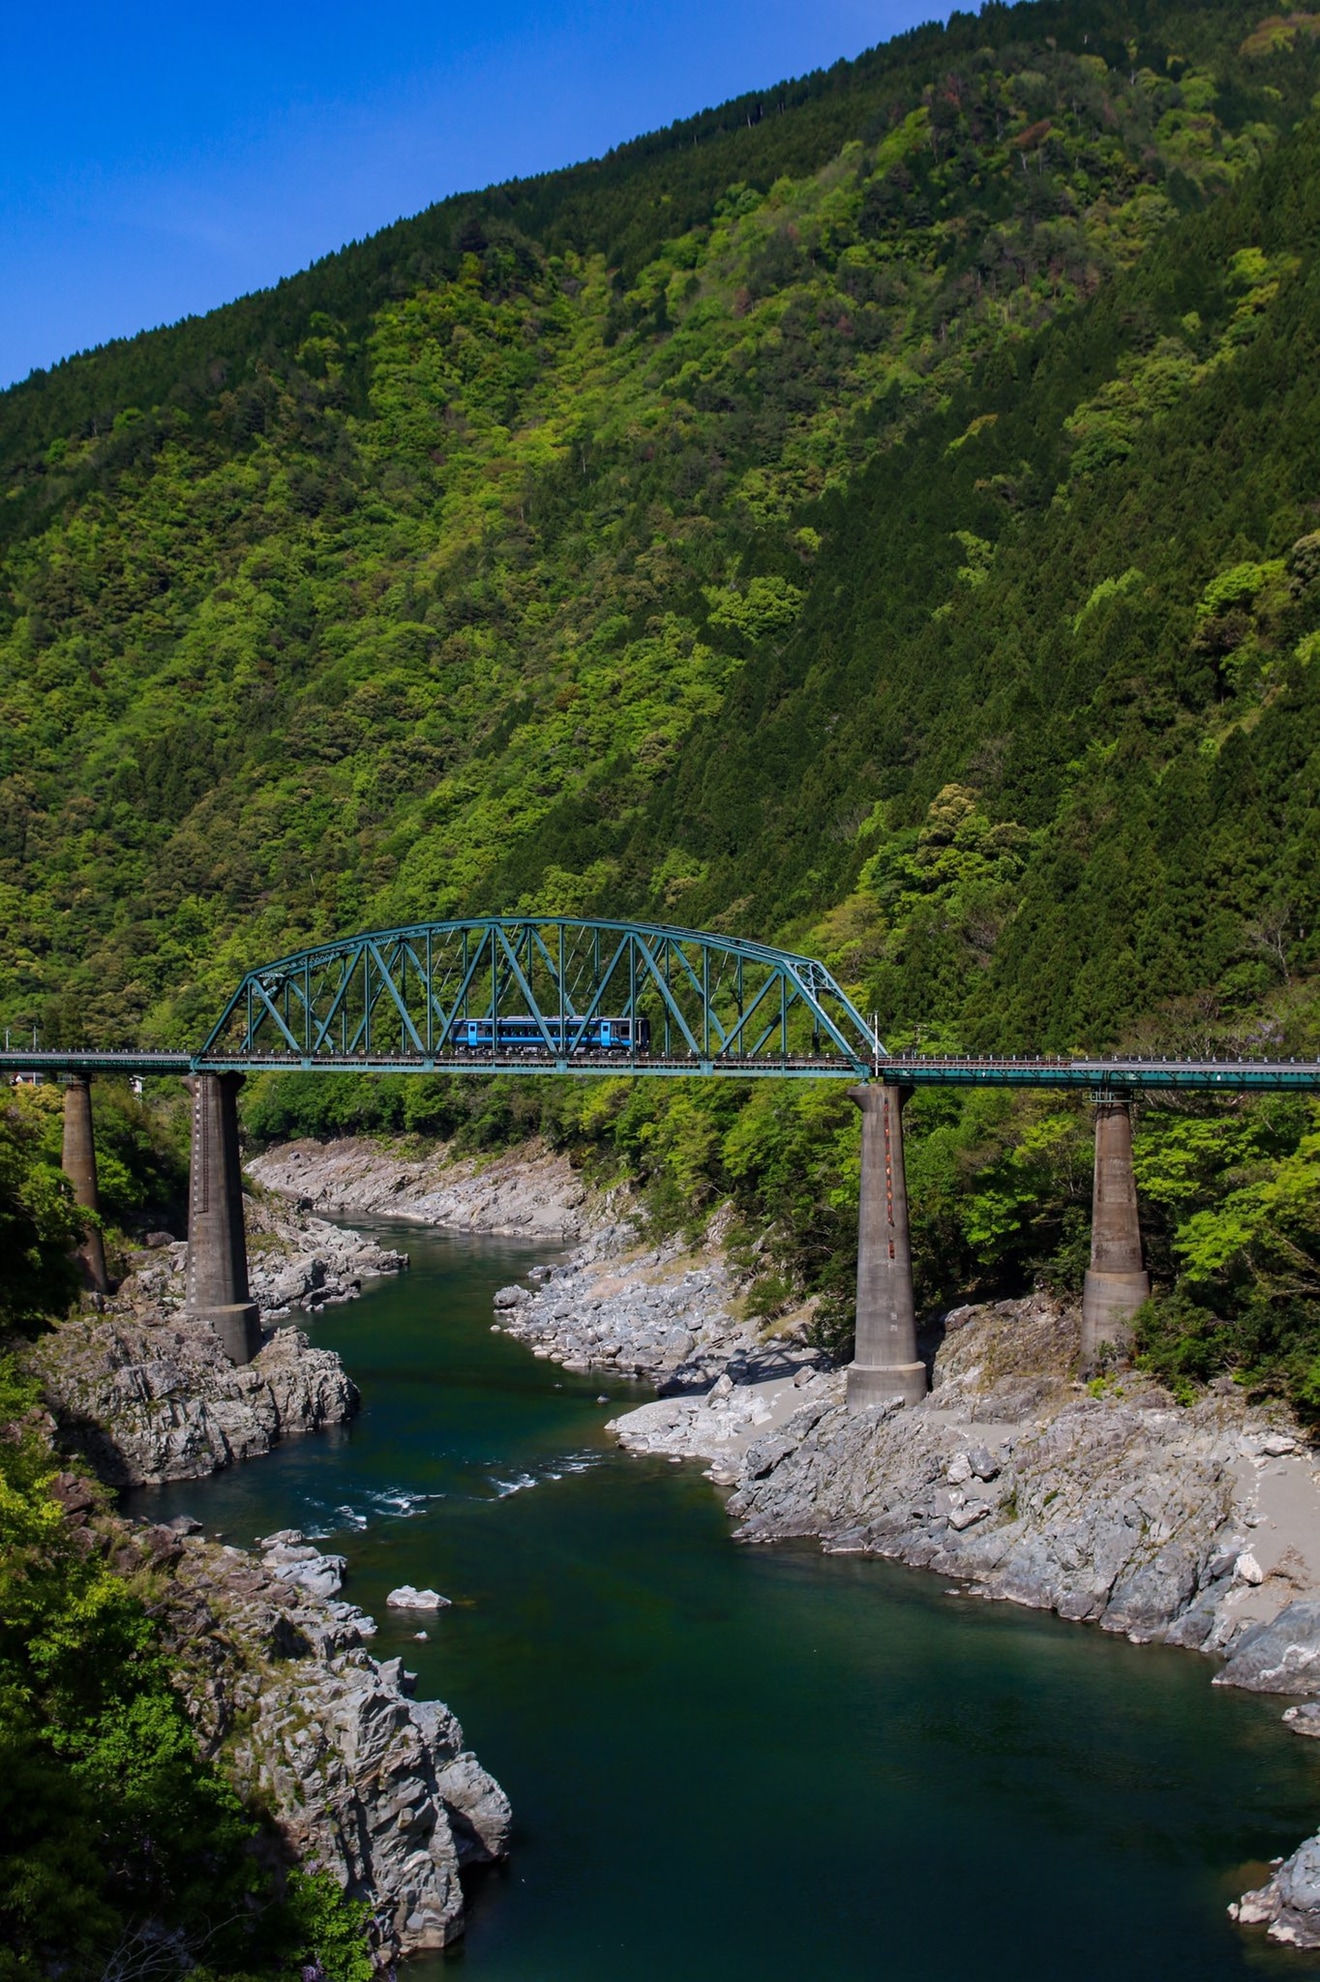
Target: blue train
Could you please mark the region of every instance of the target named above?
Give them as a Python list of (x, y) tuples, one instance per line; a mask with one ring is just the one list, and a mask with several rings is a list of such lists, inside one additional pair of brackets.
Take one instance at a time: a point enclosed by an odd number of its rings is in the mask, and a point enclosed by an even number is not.
[[(586, 1022), (569, 1017), (561, 1023), (557, 1017), (545, 1017), (544, 1026), (556, 1051), (648, 1053), (650, 1049), (650, 1022), (648, 1018), (597, 1017)], [(544, 1032), (536, 1020), (526, 1017), (501, 1018), (494, 1023), (497, 1029), (494, 1044), (501, 1053), (532, 1054), (546, 1051)], [(493, 1021), (489, 1017), (458, 1019), (449, 1037), (460, 1051), (491, 1052), (493, 1043)]]

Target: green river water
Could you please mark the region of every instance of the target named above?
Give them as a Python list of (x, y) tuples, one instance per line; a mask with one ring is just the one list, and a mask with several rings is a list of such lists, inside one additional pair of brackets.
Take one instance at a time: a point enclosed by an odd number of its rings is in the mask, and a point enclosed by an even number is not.
[[(186, 1511), (242, 1546), (278, 1527), (299, 1526), (349, 1557), (348, 1596), (380, 1620), (375, 1656), (405, 1654), (422, 1694), (446, 1698), (515, 1805), (511, 1860), (473, 1883), (467, 1939), (456, 1951), (410, 1966), (405, 1982), (438, 1982), (460, 1964), (474, 1982), (870, 1982), (1027, 1982), (1318, 1974), (1320, 1960), (1272, 1948), (1228, 1922), (1224, 1906), (1268, 1857), (1290, 1851), (1320, 1819), (1320, 1748), (1279, 1728), (1280, 1703), (1211, 1690), (1209, 1665), (1191, 1654), (1138, 1647), (1047, 1617), (948, 1594), (940, 1578), (856, 1558), (826, 1558), (809, 1545), (748, 1549), (732, 1544), (722, 1498), (695, 1466), (625, 1458), (602, 1430), (613, 1409), (650, 1393), (595, 1376), (571, 1378), (490, 1328), (492, 1290), (535, 1262), (529, 1248), (406, 1230), (378, 1234), (411, 1252), (414, 1271), (309, 1324), (315, 1341), (338, 1350), (364, 1394), (363, 1413), (348, 1430), (298, 1441), (213, 1479), (129, 1495), (130, 1509), (162, 1520)], [(422, 1644), (382, 1600), (401, 1581), (436, 1587), (454, 1600)]]

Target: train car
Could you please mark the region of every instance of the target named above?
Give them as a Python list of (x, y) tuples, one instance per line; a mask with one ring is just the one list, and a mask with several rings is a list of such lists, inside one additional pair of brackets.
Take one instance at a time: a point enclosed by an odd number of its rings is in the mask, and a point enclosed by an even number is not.
[(558, 1017), (546, 1017), (544, 1031), (535, 1019), (524, 1017), (499, 1018), (494, 1038), (490, 1017), (458, 1019), (451, 1031), (451, 1041), (460, 1051), (523, 1054), (545, 1053), (547, 1032), (554, 1052), (613, 1053), (648, 1053), (650, 1049), (650, 1019), (643, 1017), (636, 1019), (613, 1016), (594, 1018), (584, 1023), (579, 1019), (565, 1019), (562, 1030)]

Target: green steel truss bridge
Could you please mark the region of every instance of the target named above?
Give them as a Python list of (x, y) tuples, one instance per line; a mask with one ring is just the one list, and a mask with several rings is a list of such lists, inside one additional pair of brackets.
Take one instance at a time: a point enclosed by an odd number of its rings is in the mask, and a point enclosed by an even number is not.
[(0, 1053), (0, 1069), (13, 1073), (119, 1072), (136, 1075), (311, 1070), (567, 1073), (876, 1080), (906, 1086), (984, 1084), (1082, 1089), (1094, 1094), (1153, 1089), (1320, 1090), (1320, 1062), (1047, 1057), (973, 1058), (890, 1054), (827, 969), (811, 958), (742, 939), (654, 924), (535, 915), (426, 923), (363, 934), (287, 956), (246, 973), (197, 1052), (14, 1049)]

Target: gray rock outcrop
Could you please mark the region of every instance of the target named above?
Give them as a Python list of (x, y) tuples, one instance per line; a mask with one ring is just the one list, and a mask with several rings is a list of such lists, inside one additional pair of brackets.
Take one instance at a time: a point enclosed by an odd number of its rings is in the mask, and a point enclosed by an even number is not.
[(390, 1590), (386, 1600), (387, 1607), (399, 1609), (432, 1612), (451, 1607), (450, 1600), (429, 1588), (420, 1590), (408, 1583)]
[(738, 1315), (740, 1289), (715, 1232), (695, 1252), (676, 1239), (644, 1245), (631, 1221), (614, 1219), (598, 1228), (566, 1261), (531, 1271), (532, 1287), (508, 1286), (495, 1294), (496, 1325), (571, 1373), (596, 1371), (652, 1380), (663, 1394), (704, 1391), (727, 1374), (731, 1382), (787, 1373), (824, 1359), (805, 1344), (807, 1313), (789, 1318), (786, 1327), (768, 1337), (763, 1321)]
[[(741, 1485), (729, 1504), (746, 1541), (814, 1533), (833, 1549), (867, 1551), (970, 1580), (980, 1592), (1143, 1638), (1164, 1635), (1214, 1577), (1209, 1569), (1231, 1512), (1236, 1429), (1215, 1406), (1176, 1429), (1168, 1409), (1077, 1398), (1044, 1423), (1015, 1418), (971, 1424), (931, 1411), (884, 1408), (852, 1417), (842, 1405), (790, 1421), (801, 1440)], [(992, 1446), (994, 1471), (987, 1481), (971, 1470), (971, 1450)], [(1214, 1620), (1207, 1614), (1200, 1635), (1209, 1636)]]
[(1213, 1683), (1272, 1694), (1309, 1696), (1320, 1693), (1320, 1602), (1297, 1601), (1288, 1605), (1272, 1621), (1249, 1628), (1235, 1642), (1230, 1656)]
[(1294, 1732), (1312, 1738), (1320, 1738), (1320, 1701), (1310, 1700), (1286, 1709), (1282, 1717), (1284, 1725)]
[(790, 1376), (771, 1376), (735, 1385), (727, 1373), (705, 1394), (677, 1395), (638, 1407), (607, 1424), (625, 1448), (633, 1453), (709, 1459), (708, 1477), (723, 1485), (764, 1477), (795, 1449), (807, 1432), (843, 1396), (843, 1373), (821, 1374), (806, 1365)]
[(336, 1354), (313, 1347), (305, 1333), (292, 1328), (276, 1328), (251, 1364), (237, 1367), (230, 1363), (209, 1325), (182, 1317), (148, 1324), (126, 1314), (82, 1314), (65, 1322), (38, 1343), (31, 1353), (64, 1450), (83, 1454), (99, 1477), (115, 1487), (196, 1478), (269, 1451), (279, 1439), (347, 1421), (358, 1408), (358, 1394)]
[(245, 1797), (270, 1811), (291, 1852), (309, 1869), (325, 1869), (372, 1907), (375, 1943), (382, 1962), (447, 1946), (463, 1932), (462, 1866), (501, 1858), (507, 1851), (511, 1817), (507, 1797), (465, 1745), (461, 1726), (447, 1705), (413, 1698), (413, 1678), (398, 1659), (377, 1662), (365, 1650), (376, 1626), (353, 1605), (317, 1594), (315, 1584), (336, 1581), (342, 1558), (322, 1558), (293, 1531), (267, 1538), (264, 1559), (169, 1529), (137, 1530), (131, 1546), (166, 1577), (160, 1614), (203, 1753), (218, 1758)]
[(311, 1209), (352, 1216), (371, 1215), (441, 1228), (520, 1237), (551, 1243), (574, 1242), (596, 1221), (592, 1195), (566, 1157), (533, 1142), (494, 1157), (457, 1156), (443, 1144), (419, 1156), (415, 1143), (401, 1144), (378, 1138), (346, 1137), (323, 1143), (308, 1139), (274, 1147), (248, 1163), (249, 1174), (266, 1188)]
[(1267, 1925), (1270, 1940), (1303, 1949), (1320, 1948), (1320, 1835), (1309, 1837), (1291, 1856), (1284, 1860), (1263, 1887), (1249, 1891), (1228, 1908), (1230, 1916), (1243, 1925)]
[(263, 1567), (280, 1580), (297, 1585), (315, 1597), (335, 1598), (342, 1587), (348, 1560), (343, 1556), (324, 1554), (308, 1541), (300, 1530), (290, 1529), (267, 1536), (260, 1543)]
[(232, 1366), (209, 1325), (184, 1313), (186, 1245), (161, 1234), (131, 1260), (131, 1270), (112, 1296), (67, 1318), (31, 1352), (65, 1451), (82, 1453), (102, 1479), (115, 1487), (196, 1478), (269, 1451), (278, 1440), (344, 1422), (357, 1410), (359, 1398), (336, 1353), (314, 1347), (305, 1333), (291, 1327), (268, 1327), (298, 1307), (311, 1311), (358, 1296), (363, 1279), (394, 1274), (408, 1266), (407, 1256), (286, 1206), (261, 1199), (248, 1203), (251, 1288), (269, 1330), (260, 1353), (249, 1366)]

